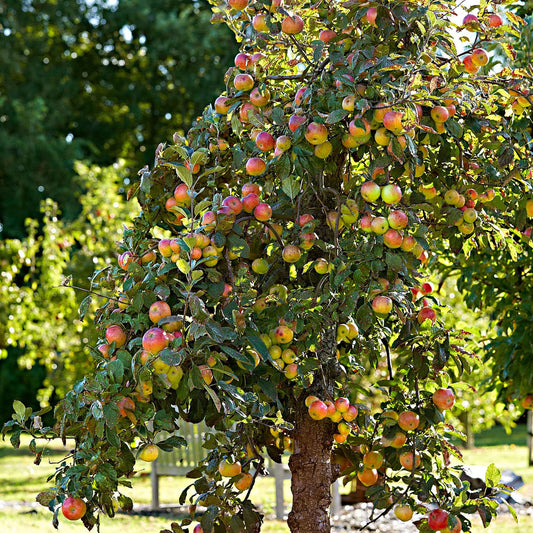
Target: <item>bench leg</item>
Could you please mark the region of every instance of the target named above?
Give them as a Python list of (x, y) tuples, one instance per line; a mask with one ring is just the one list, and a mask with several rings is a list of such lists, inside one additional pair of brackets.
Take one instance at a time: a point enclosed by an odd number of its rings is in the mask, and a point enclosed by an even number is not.
[(283, 493), (284, 477), (283, 464), (273, 463), (273, 467), (275, 480), (276, 504), (276, 517), (279, 521), (284, 519), (284, 497)]
[(152, 509), (156, 510), (160, 508), (159, 495), (159, 481), (157, 473), (157, 461), (153, 461), (151, 467), (151, 473), (150, 475), (151, 479), (152, 501)]

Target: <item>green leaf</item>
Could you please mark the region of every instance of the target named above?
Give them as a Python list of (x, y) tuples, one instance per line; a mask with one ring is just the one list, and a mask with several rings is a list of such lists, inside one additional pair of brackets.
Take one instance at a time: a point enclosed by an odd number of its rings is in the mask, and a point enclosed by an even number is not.
[(334, 124), (342, 120), (348, 115), (348, 111), (345, 110), (341, 108), (342, 109), (337, 109), (331, 112), (326, 119), (326, 123), (329, 124)]
[(26, 408), (24, 404), (18, 400), (14, 400), (13, 403), (13, 408), (16, 414), (18, 419), (22, 422), (25, 420), (25, 414)]
[(193, 181), (192, 174), (189, 169), (188, 169), (183, 165), (175, 165), (174, 168), (179, 178), (190, 188), (192, 187)]
[(487, 470), (485, 476), (485, 482), (488, 487), (492, 487), (496, 486), (499, 482), (501, 478), (501, 473), (499, 469), (492, 463), (487, 467)]
[(289, 177), (282, 180), (282, 189), (285, 194), (293, 201), (298, 195), (300, 191), (300, 184), (295, 178)]
[(248, 331), (246, 334), (246, 337), (253, 347), (253, 348), (257, 350), (266, 361), (272, 361), (272, 358), (265, 344), (260, 337), (253, 333)]
[(220, 511), (219, 507), (213, 505), (208, 507), (208, 508), (202, 517), (201, 521), (201, 525), (205, 533), (211, 533), (213, 529), (214, 520)]
[(182, 447), (186, 447), (188, 443), (183, 437), (177, 435), (173, 435), (162, 441), (156, 443), (158, 447), (162, 450), (166, 452), (171, 452), (175, 448)]
[(83, 299), (79, 307), (78, 311), (80, 316), (80, 320), (83, 320), (91, 303), (92, 303), (92, 297), (93, 296), (89, 295)]

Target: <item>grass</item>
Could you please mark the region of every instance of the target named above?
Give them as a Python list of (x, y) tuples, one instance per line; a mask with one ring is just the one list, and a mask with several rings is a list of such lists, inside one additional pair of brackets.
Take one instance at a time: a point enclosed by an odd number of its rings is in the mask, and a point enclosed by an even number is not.
[[(48, 446), (40, 466), (33, 465), (33, 455), (27, 450), (28, 440), (23, 439), (21, 449), (15, 450), (6, 442), (0, 441), (0, 500), (33, 502), (36, 494), (47, 487), (46, 479), (55, 469), (54, 462), (59, 462), (68, 449), (56, 444)], [(501, 470), (508, 468), (521, 475), (526, 484), (520, 491), (520, 495), (533, 499), (533, 467), (527, 466), (526, 429), (520, 425), (508, 436), (500, 426), (476, 436), (477, 449), (464, 451), (465, 464), (486, 465), (492, 462)], [(35, 531), (42, 533), (56, 532), (51, 524), (51, 514), (45, 509), (7, 508), (0, 511), (1, 530), (16, 533)], [(168, 527), (172, 519), (167, 516), (157, 517), (118, 515), (113, 519), (102, 519), (101, 533), (109, 533), (127, 529), (129, 533), (152, 533)], [(483, 528), (479, 520), (474, 520), (474, 533), (521, 533), (533, 529), (533, 518), (524, 516), (517, 525), (509, 515), (503, 515), (487, 529)], [(259, 479), (251, 498), (263, 505), (263, 511), (270, 515), (274, 510), (275, 492), (273, 478)], [(164, 477), (160, 479), (161, 504), (176, 503), (180, 493), (190, 482), (184, 478)], [(152, 501), (148, 464), (146, 470), (134, 479), (134, 487), (129, 493), (137, 504), (148, 504)], [(289, 533), (286, 523), (272, 520), (265, 522), (261, 533)], [(60, 533), (80, 533), (85, 530), (79, 522), (71, 523), (60, 519)], [(287, 479), (285, 483), (285, 502), (290, 505), (290, 483)]]

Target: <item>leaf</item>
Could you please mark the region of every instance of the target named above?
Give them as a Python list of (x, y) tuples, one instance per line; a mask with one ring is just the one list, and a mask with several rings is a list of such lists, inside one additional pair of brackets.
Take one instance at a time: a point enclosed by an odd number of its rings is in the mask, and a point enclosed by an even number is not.
[(48, 508), (50, 503), (56, 496), (56, 492), (51, 490), (47, 491), (44, 491), (39, 493), (36, 497), (36, 501), (41, 505)]
[(83, 320), (91, 303), (92, 303), (92, 297), (93, 296), (89, 295), (88, 296), (84, 298), (80, 304), (79, 309), (78, 311), (80, 316), (80, 320)]
[(204, 383), (203, 386), (206, 391), (212, 400), (218, 413), (219, 412), (220, 412), (222, 408), (222, 404), (220, 399), (217, 395), (208, 385)]
[(251, 332), (247, 332), (246, 337), (252, 345), (261, 355), (266, 361), (272, 361), (272, 358), (265, 344), (260, 337)]
[(208, 508), (202, 517), (201, 521), (201, 525), (205, 533), (211, 533), (213, 528), (214, 520), (220, 511), (219, 507), (213, 505), (208, 507)]
[(175, 448), (182, 447), (186, 447), (188, 444), (186, 440), (182, 437), (177, 435), (173, 435), (162, 441), (156, 443), (158, 447), (162, 450), (166, 452), (171, 452)]
[(347, 111), (343, 109), (336, 109), (329, 114), (325, 122), (328, 124), (334, 124), (342, 120), (348, 115), (348, 111)]
[(489, 487), (493, 487), (497, 485), (501, 478), (501, 473), (499, 469), (492, 462), (488, 467), (485, 476), (485, 484)]
[(240, 257), (244, 258), (248, 258), (250, 254), (250, 249), (248, 243), (243, 239), (231, 232), (227, 239), (227, 243), (228, 247), (231, 251), (231, 252)]
[(176, 172), (178, 176), (189, 188), (192, 187), (193, 182), (192, 175), (192, 174), (189, 169), (188, 169), (183, 165), (178, 165), (174, 167)]
[(23, 422), (25, 418), (25, 414), (26, 408), (24, 404), (18, 400), (14, 400), (13, 403), (13, 408), (18, 418), (21, 422)]
[(190, 272), (190, 265), (188, 261), (184, 259), (179, 259), (176, 263), (176, 265), (180, 271), (181, 272), (186, 275)]
[(219, 324), (212, 320), (208, 320), (205, 324), (206, 329), (208, 334), (215, 342), (220, 343), (225, 342), (223, 341), (233, 339), (237, 336), (234, 331), (228, 328), (223, 327)]
[(300, 191), (300, 184), (295, 178), (289, 177), (282, 180), (282, 189), (285, 194), (293, 201), (298, 195)]

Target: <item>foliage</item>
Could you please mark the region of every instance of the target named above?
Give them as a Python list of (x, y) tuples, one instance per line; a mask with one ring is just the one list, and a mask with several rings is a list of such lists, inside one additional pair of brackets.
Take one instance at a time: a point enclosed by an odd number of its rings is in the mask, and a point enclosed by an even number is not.
[[(133, 211), (118, 192), (125, 174), (124, 166), (117, 165), (108, 168), (88, 167), (80, 163), (77, 167), (78, 175), (77, 184), (86, 191), (79, 198), (82, 211), (74, 220), (68, 221), (61, 218), (56, 204), (49, 200), (42, 204), (43, 221), (27, 220), (27, 237), (21, 240), (7, 239), (0, 242), (0, 356), (11, 361), (1, 365), (6, 369), (17, 364), (23, 369), (30, 370), (36, 365), (46, 370), (46, 376), (41, 372), (32, 378), (30, 372), (10, 375), (11, 387), (2, 387), (3, 403), (11, 403), (13, 397), (11, 386), (24, 386), (25, 381), (40, 377), (40, 381), (32, 385), (33, 392), (41, 387), (39, 402), (45, 403), (54, 391), (60, 395), (70, 389), (74, 383), (94, 367), (88, 345), (95, 342), (97, 334), (91, 321), (82, 322), (78, 312), (81, 301), (88, 316), (93, 316), (98, 304), (97, 298), (91, 303), (86, 294), (65, 286), (65, 278), (73, 279), (75, 284), (88, 289), (87, 282), (95, 268), (106, 268), (115, 258), (115, 243), (121, 236), (122, 222)], [(1, 413), (4, 420), (9, 417), (7, 409)], [(15, 382), (13, 375), (19, 376)]]
[[(133, 502), (119, 491), (134, 472), (136, 456), (186, 445), (179, 435), (164, 436), (179, 428), (179, 419), (195, 423), (204, 420), (211, 429), (205, 439), (206, 458), (189, 475), (192, 484), (179, 499), (208, 507), (201, 520), (203, 531), (259, 531), (263, 519), (240, 485), (261, 475), (266, 454), (279, 461), (284, 449), (291, 453), (293, 504), (288, 523), (292, 531), (329, 532), (328, 508), (330, 483), (341, 474), (346, 482), (359, 479), (375, 507), (374, 521), (401, 502), (425, 515), (434, 504), (450, 513), (448, 525), (470, 530), (469, 514), (479, 513), (486, 524), (496, 512), (497, 503), (459, 480), (460, 468), (450, 467), (450, 456), (461, 456), (449, 440), (459, 434), (445, 421), (444, 406), (433, 397), (440, 388), (449, 400), (452, 386), (461, 387), (460, 372), (473, 370), (471, 355), (464, 347), (464, 332), (449, 330), (437, 316), (440, 300), (423, 285), (425, 272), (441, 258), (472, 257), (474, 251), (500, 247), (515, 259), (527, 243), (520, 233), (526, 210), (524, 192), (530, 189), (531, 137), (525, 126), (531, 107), (510, 107), (517, 97), (526, 98), (532, 80), (523, 72), (505, 69), (495, 75), (466, 63), (456, 52), (449, 18), (455, 4), (426, 2), (312, 3), (294, 0), (284, 8), (268, 1), (230, 8), (221, 1), (214, 2), (214, 20), (227, 22), (241, 42), (241, 54), (226, 75), (226, 93), (209, 106), (184, 139), (176, 134), (171, 145), (157, 147), (155, 166), (142, 172), (127, 194), (137, 197), (143, 209), (124, 232), (118, 265), (92, 276), (92, 290), (111, 296), (94, 317), (100, 333), (96, 371), (77, 383), (55, 410), (56, 426), (33, 429), (36, 414), (16, 402), (14, 419), (5, 426), (16, 446), (21, 432), (76, 438), (76, 450), (56, 470), (53, 489), (39, 495), (39, 501), (53, 511), (55, 523), (66, 496), (87, 500), (86, 528), (96, 525), (99, 510), (113, 517), (117, 506), (129, 509)], [(518, 35), (519, 19), (510, 16), (505, 26), (489, 26), (489, 14), (496, 6), (483, 2), (469, 27), (476, 40), (503, 42), (507, 33)], [(499, 488), (499, 470), (490, 466), (486, 485)], [(432, 530), (428, 516), (415, 523), (422, 533)], [(383, 398), (378, 406), (366, 401), (377, 389)], [(384, 465), (367, 466), (371, 449)], [(189, 532), (189, 518), (171, 529)], [(366, 371), (372, 377), (365, 387), (357, 376)], [(311, 395), (317, 398), (307, 407), (304, 400)]]
[(79, 205), (71, 200), (75, 187), (73, 165), (75, 160), (84, 160), (107, 167), (121, 156), (135, 170), (150, 162), (155, 146), (172, 131), (183, 130), (222, 87), (221, 78), (235, 48), (230, 32), (221, 26), (211, 29), (206, 1), (168, 0), (153, 3), (142, 0), (122, 0), (112, 3), (102, 0), (87, 2), (31, 0), (9, 0), (0, 6), (0, 125), (0, 156), (3, 162), (0, 177), (1, 230), (6, 237), (23, 238), (25, 217), (37, 218), (41, 199), (51, 197), (57, 202), (66, 218), (72, 220), (79, 211)]

